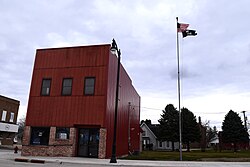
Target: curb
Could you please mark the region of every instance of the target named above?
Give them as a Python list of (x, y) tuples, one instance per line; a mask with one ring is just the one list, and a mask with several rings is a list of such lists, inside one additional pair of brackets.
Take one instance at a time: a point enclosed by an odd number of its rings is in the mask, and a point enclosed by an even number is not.
[(28, 159), (24, 158), (15, 158), (14, 160), (17, 162), (28, 162)]
[(45, 161), (45, 160), (32, 159), (30, 160), (26, 158), (15, 158), (15, 161), (18, 162), (24, 162), (37, 163), (43, 163), (44, 165)]

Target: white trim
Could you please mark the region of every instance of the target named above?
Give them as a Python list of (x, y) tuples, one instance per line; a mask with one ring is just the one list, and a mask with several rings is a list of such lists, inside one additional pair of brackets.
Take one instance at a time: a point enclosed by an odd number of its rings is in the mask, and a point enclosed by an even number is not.
[(18, 132), (18, 125), (14, 124), (12, 124), (4, 123), (0, 122), (0, 131), (11, 132)]
[[(144, 121), (140, 127), (142, 127), (144, 124), (146, 128), (152, 133), (156, 140), (157, 138), (155, 135), (147, 125)], [(144, 135), (144, 137), (145, 137), (145, 136)]]

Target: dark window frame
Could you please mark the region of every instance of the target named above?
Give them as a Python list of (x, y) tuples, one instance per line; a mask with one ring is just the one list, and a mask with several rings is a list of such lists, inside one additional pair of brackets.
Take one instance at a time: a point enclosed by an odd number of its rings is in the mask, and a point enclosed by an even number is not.
[[(95, 89), (96, 81), (96, 77), (85, 77), (84, 80), (84, 95), (88, 96), (92, 96), (95, 95)], [(91, 85), (87, 85), (87, 80), (89, 79), (93, 79), (94, 80), (94, 84), (90, 86)], [(87, 92), (86, 90), (87, 88), (91, 88), (91, 92)]]
[[(62, 83), (61, 95), (64, 96), (71, 96), (72, 94), (73, 80), (73, 78), (63, 78)], [(71, 80), (71, 86), (64, 86), (64, 81), (66, 81), (67, 80)], [(65, 88), (70, 88), (70, 93), (65, 93), (66, 89), (65, 91)]]
[[(68, 127), (56, 127), (56, 130), (55, 139), (60, 140), (69, 140), (70, 136), (70, 128)], [(66, 133), (67, 137), (66, 135), (66, 139), (62, 139), (60, 136), (60, 132), (61, 134), (62, 132)]]
[[(43, 96), (50, 96), (51, 88), (52, 79), (50, 78), (44, 78), (42, 79), (41, 90), (40, 95)], [(50, 81), (49, 86), (50, 87), (45, 87), (44, 85), (44, 81)], [(44, 94), (44, 91), (43, 93), (44, 88), (49, 88), (49, 91), (47, 95), (46, 91), (46, 89)]]
[(30, 143), (32, 145), (45, 145), (45, 146), (49, 145), (50, 129), (50, 127), (31, 127)]
[(161, 141), (159, 141), (159, 147), (162, 148), (163, 146), (163, 142)]

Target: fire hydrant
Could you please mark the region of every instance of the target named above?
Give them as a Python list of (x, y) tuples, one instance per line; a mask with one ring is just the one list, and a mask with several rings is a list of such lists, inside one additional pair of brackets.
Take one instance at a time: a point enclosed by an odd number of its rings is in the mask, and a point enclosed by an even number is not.
[(18, 148), (17, 145), (14, 149), (14, 153), (18, 153)]

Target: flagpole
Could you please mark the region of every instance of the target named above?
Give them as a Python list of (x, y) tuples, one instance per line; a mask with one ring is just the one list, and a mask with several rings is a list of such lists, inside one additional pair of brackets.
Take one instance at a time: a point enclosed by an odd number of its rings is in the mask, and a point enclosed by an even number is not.
[[(178, 102), (179, 116), (179, 137), (180, 135), (179, 144), (180, 160), (181, 162), (182, 160), (182, 130), (181, 115), (180, 100), (180, 71), (179, 67), (180, 65), (179, 60), (180, 62), (179, 57), (179, 43), (178, 28), (177, 29), (177, 63), (178, 73), (177, 71), (178, 75), (178, 100), (179, 104)], [(176, 25), (178, 24), (178, 17), (176, 17), (177, 24)]]

